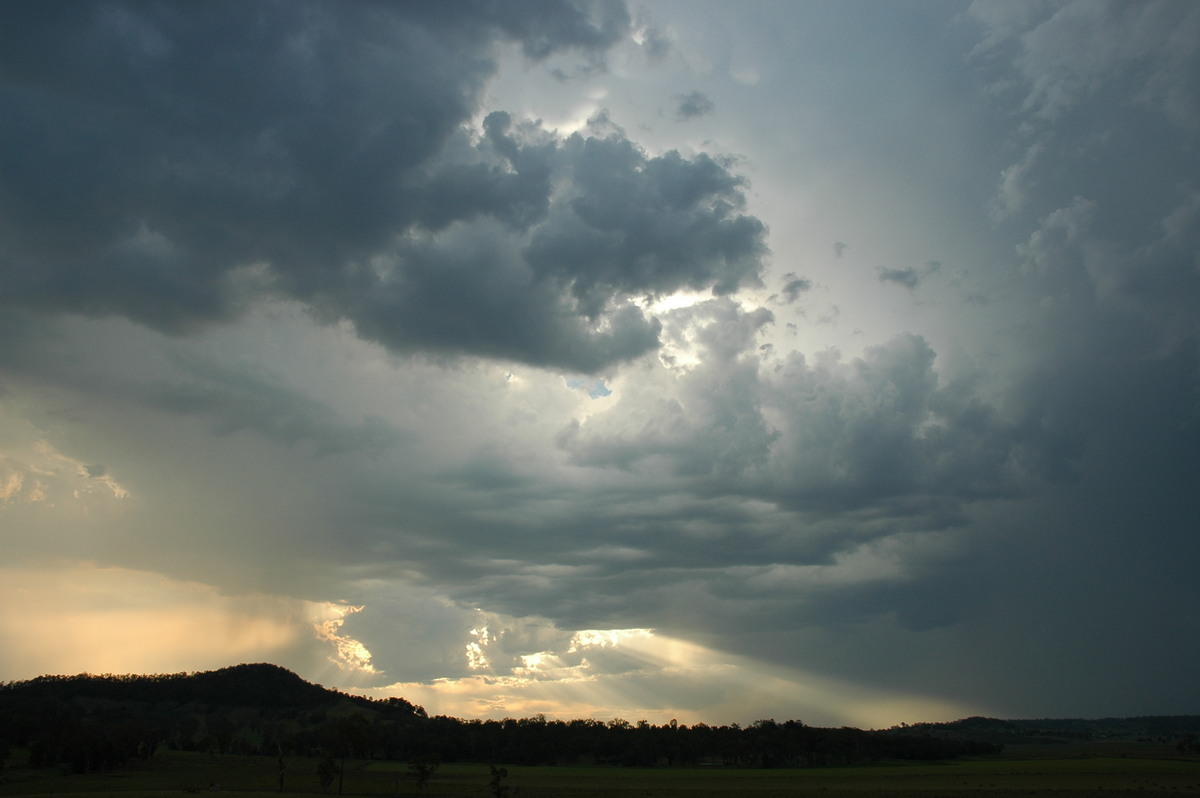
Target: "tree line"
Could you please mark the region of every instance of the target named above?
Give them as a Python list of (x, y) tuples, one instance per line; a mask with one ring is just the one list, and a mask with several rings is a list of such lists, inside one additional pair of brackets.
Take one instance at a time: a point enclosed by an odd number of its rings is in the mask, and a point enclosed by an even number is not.
[(798, 720), (763, 719), (747, 726), (636, 722), (588, 719), (554, 720), (539, 716), (521, 719), (473, 720), (427, 715), (424, 709), (400, 698), (374, 700), (329, 690), (274, 665), (245, 665), (205, 673), (158, 676), (96, 676), (46, 677), (0, 685), (0, 753), (21, 748), (34, 766), (61, 766), (77, 772), (105, 770), (152, 756), (161, 745), (175, 750), (317, 758), (322, 760), (377, 759), (417, 762), (501, 762), (509, 764), (604, 764), (634, 766), (719, 765), (749, 767), (779, 767), (847, 765), (897, 759), (940, 759), (997, 752), (1001, 746), (927, 728), (907, 727), (878, 731), (809, 726)]

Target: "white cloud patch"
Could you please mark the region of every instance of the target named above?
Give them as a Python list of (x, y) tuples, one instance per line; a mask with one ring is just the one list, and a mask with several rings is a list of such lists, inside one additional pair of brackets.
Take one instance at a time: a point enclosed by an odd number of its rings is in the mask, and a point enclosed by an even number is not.
[(317, 639), (331, 644), (336, 652), (328, 659), (339, 668), (347, 671), (368, 674), (378, 674), (373, 664), (371, 652), (358, 640), (342, 632), (346, 616), (363, 611), (364, 607), (345, 604), (326, 603), (320, 606), (318, 616), (312, 625)]

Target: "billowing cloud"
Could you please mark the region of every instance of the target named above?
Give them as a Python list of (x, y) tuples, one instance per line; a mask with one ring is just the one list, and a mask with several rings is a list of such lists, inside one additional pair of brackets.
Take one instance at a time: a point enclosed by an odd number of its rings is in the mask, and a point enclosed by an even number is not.
[[(441, 10), (365, 7), (334, 13), (329, 9), (164, 8), (100, 4), (78, 8), (70, 18), (24, 7), (20, 39), (4, 43), (5, 151), (0, 289), (8, 306), (125, 317), (173, 333), (236, 316), (264, 297), (296, 298), (325, 320), (351, 322), (359, 334), (396, 350), (479, 354), (592, 371), (655, 348), (657, 327), (629, 300), (688, 287), (728, 292), (758, 277), (765, 227), (745, 213), (738, 179), (708, 156), (649, 155), (619, 133), (562, 138), (497, 111), (473, 128), (483, 89), (497, 67), (489, 54), (505, 37), (518, 39), (527, 57), (540, 60), (570, 49), (598, 53), (628, 32), (629, 18), (617, 3), (561, 3), (528, 14), (466, 5)], [(54, 42), (52, 49), (28, 50), (33, 41)]]

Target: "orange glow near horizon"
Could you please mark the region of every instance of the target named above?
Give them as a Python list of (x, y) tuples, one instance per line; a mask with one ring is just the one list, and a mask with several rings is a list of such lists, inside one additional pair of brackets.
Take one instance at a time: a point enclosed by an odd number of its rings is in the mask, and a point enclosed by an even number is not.
[(172, 580), (149, 572), (75, 564), (57, 569), (4, 569), (0, 582), (0, 655), (4, 678), (28, 678), (47, 673), (164, 673), (223, 667), (237, 661), (266, 659), (298, 643), (306, 632), (303, 606), (293, 600), (268, 596), (226, 596), (207, 584)]

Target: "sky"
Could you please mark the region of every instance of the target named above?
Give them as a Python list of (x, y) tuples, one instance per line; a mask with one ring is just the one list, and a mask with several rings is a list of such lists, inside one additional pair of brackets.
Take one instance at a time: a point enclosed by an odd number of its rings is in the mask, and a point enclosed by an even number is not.
[(762, 717), (868, 728), (967, 717), (1091, 717), (1200, 713), (1200, 78), (1200, 5), (1189, 0), (738, 2), (709, 0), (372, 3), (3, 2), (0, 13), (0, 681), (53, 673), (172, 673), (272, 661), (328, 688), (409, 699), (433, 713), (468, 718), (532, 716), (746, 724)]

